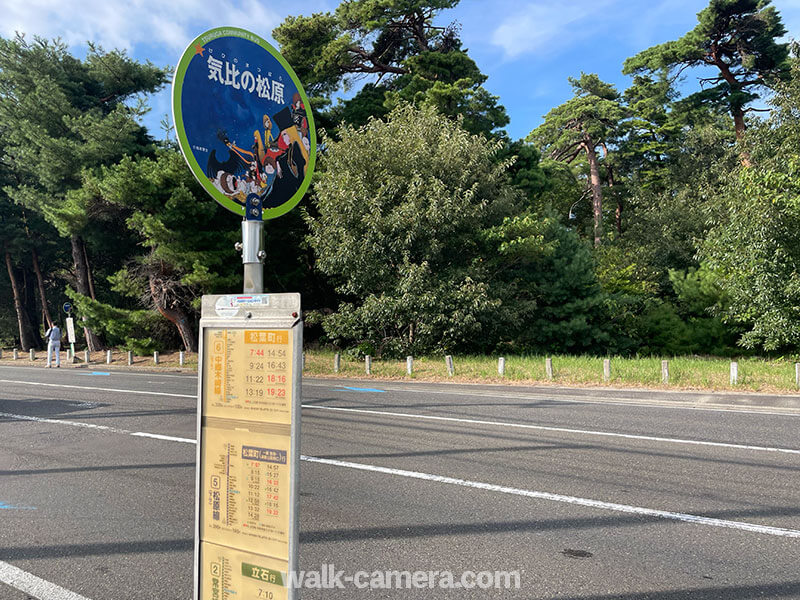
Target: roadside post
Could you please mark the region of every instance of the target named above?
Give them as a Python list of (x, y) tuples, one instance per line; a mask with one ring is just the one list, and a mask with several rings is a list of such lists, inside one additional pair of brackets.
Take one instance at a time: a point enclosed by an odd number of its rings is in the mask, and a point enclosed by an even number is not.
[(75, 360), (75, 351), (74, 347), (75, 341), (75, 334), (74, 321), (71, 315), (72, 307), (70, 303), (64, 303), (62, 308), (67, 315), (66, 320), (67, 337), (70, 345), (70, 357), (73, 363)]
[(215, 201), (241, 218), (242, 240), (234, 245), (243, 257), (243, 294), (202, 297), (199, 345), (194, 600), (297, 600), (297, 591), (290, 586), (290, 574), (298, 570), (299, 455), (303, 328), (300, 294), (264, 294), (263, 262), (267, 254), (262, 221), (282, 216), (295, 207), (311, 184), (316, 154), (316, 137), (310, 104), (298, 78), (284, 58), (262, 38), (244, 29), (226, 27), (209, 30), (192, 41), (178, 62), (173, 80), (172, 108), (178, 144), (193, 175)]

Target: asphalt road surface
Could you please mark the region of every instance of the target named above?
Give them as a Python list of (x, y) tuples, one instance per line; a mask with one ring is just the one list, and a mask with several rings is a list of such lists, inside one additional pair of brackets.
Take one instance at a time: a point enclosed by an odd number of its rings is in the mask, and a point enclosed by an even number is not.
[[(442, 575), (428, 574), (435, 587), (404, 589), (303, 589), (302, 599), (451, 598), (503, 598), (592, 600), (800, 598), (800, 399), (691, 394), (309, 379), (303, 384), (300, 565), (305, 570), (334, 569), (348, 575), (389, 571), (448, 572), (469, 584), (498, 584), (502, 587), (441, 589)], [(192, 596), (196, 406), (195, 376), (2, 366), (0, 380), (0, 600), (189, 600)], [(498, 570), (510, 573), (508, 581), (494, 575)]]

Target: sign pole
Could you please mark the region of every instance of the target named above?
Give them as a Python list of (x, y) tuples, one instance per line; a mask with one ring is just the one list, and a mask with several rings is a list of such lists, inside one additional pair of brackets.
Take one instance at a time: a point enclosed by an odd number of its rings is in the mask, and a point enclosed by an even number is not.
[(192, 173), (209, 195), (223, 207), (242, 218), (241, 241), (234, 244), (243, 262), (243, 294), (202, 297), (199, 352), (194, 600), (298, 600), (298, 591), (292, 586), (292, 575), (298, 570), (298, 533), (301, 389), (303, 330), (300, 294), (264, 294), (264, 220), (280, 217), (296, 206), (310, 186), (315, 163), (316, 135), (309, 101), (296, 74), (277, 50), (255, 33), (232, 27), (217, 27), (196, 37), (180, 57), (173, 80), (173, 113), (178, 144)]
[(263, 248), (263, 225), (261, 199), (253, 194), (248, 202), (246, 216), (242, 223), (242, 239), (241, 246), (244, 271), (243, 288), (243, 293), (263, 293), (263, 259), (265, 255)]

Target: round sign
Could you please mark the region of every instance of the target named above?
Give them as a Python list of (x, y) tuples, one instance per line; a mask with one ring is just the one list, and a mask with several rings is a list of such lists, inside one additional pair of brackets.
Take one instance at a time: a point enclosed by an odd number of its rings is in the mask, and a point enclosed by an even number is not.
[(70, 303), (64, 303), (62, 309), (63, 307), (63, 311), (68, 314), (71, 312), (72, 306)]
[(277, 50), (259, 36), (242, 29), (226, 27), (213, 29), (201, 35), (190, 44), (178, 63), (173, 84), (173, 114), (179, 145), (190, 168), (200, 183), (215, 200), (230, 211), (242, 216), (249, 201), (261, 199), (264, 219), (281, 216), (296, 206), (310, 185), (315, 162), (316, 135), (309, 101), (295, 73)]

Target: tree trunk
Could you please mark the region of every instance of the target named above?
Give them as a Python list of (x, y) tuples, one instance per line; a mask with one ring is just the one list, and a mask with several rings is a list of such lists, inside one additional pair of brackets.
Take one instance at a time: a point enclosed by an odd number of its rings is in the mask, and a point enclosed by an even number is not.
[[(618, 238), (621, 238), (622, 232), (621, 222), (622, 208), (622, 199), (620, 194), (615, 194), (616, 198), (615, 223)], [(613, 190), (615, 183), (612, 166), (606, 165), (608, 176), (608, 184), (609, 190)], [(607, 155), (607, 149), (606, 151), (606, 157)]]
[(39, 348), (44, 347), (40, 331), (39, 310), (36, 300), (36, 286), (34, 278), (27, 267), (23, 265), (21, 269), (22, 277), (22, 299), (33, 334), (34, 339), (33, 343), (34, 347)]
[[(743, 109), (738, 107), (731, 107), (731, 113), (734, 120), (736, 140), (742, 144), (746, 129)], [(749, 152), (745, 149), (741, 150), (740, 158), (741, 164), (746, 167), (752, 166), (751, 158)]]
[(23, 299), (19, 283), (15, 275), (10, 253), (6, 249), (5, 254), (5, 260), (12, 289), (14, 304), (17, 316), (19, 330), (20, 342), (23, 352), (38, 347), (38, 341), (30, 321)]
[(593, 200), (594, 228), (594, 246), (599, 247), (601, 242), (602, 234), (602, 186), (599, 172), (598, 159), (594, 145), (590, 140), (586, 140), (584, 145), (590, 169), (590, 183)]
[(47, 326), (49, 327), (53, 325), (53, 321), (48, 308), (43, 278), (40, 267), (36, 250), (32, 248), (31, 250), (32, 262), (37, 279), (38, 286), (43, 318)]
[[(82, 248), (84, 243), (78, 235), (73, 234), (71, 237), (71, 244), (73, 260), (76, 272), (76, 279), (77, 291), (81, 294), (85, 296), (91, 297), (88, 280), (89, 278), (87, 266)], [(88, 350), (91, 352), (102, 350), (102, 345), (97, 335), (84, 325), (84, 334)], [(86, 318), (85, 316), (81, 318), (85, 322)]]
[(149, 282), (151, 296), (157, 309), (162, 315), (176, 326), (183, 342), (185, 348), (187, 352), (197, 352), (197, 338), (189, 323), (187, 315), (182, 311), (176, 309), (168, 308), (165, 304), (162, 295), (157, 292), (157, 286), (155, 282), (155, 278), (151, 276)]
[(95, 290), (94, 285), (90, 262), (88, 258), (88, 254), (86, 249), (86, 245), (85, 241), (81, 240), (81, 244), (83, 252), (83, 255), (86, 267), (88, 288), (89, 289), (90, 297), (94, 300), (96, 300)]

